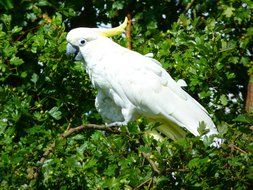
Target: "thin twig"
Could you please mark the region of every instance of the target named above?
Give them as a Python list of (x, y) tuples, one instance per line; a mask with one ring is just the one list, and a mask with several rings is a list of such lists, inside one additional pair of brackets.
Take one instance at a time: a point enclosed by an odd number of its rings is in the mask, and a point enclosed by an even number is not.
[[(115, 134), (119, 134), (122, 133), (118, 130), (111, 127), (108, 127), (104, 125), (88, 124), (84, 125), (83, 125), (73, 128), (69, 128), (63, 133), (58, 137), (61, 139), (65, 139), (72, 135), (73, 134), (78, 133), (84, 130), (89, 129), (100, 130), (108, 132)], [(41, 172), (41, 167), (46, 160), (46, 159), (49, 155), (49, 154), (53, 152), (55, 147), (55, 142), (54, 142), (47, 146), (46, 150), (41, 158), (38, 163), (40, 163), (40, 167), (31, 167), (27, 169), (28, 173), (28, 178), (30, 179), (34, 179), (38, 177), (40, 170)]]
[(55, 147), (55, 142), (51, 144), (47, 147), (47, 148), (43, 155), (44, 156), (40, 159), (39, 163), (44, 163), (47, 156), (52, 152), (53, 152), (53, 151)]
[(66, 138), (74, 133), (77, 133), (86, 129), (93, 129), (100, 130), (116, 134), (120, 134), (120, 131), (115, 129), (113, 129), (110, 127), (108, 127), (104, 125), (88, 124), (84, 125), (82, 125), (74, 128), (70, 128), (65, 132), (62, 134), (61, 135), (62, 138)]
[(169, 169), (164, 170), (167, 172), (187, 172), (190, 170), (186, 168), (172, 169), (169, 168)]
[(247, 152), (245, 151), (233, 144), (230, 144), (229, 146), (231, 149), (232, 150), (236, 149), (237, 150), (241, 152), (242, 153), (247, 154)]
[(188, 3), (185, 9), (185, 12), (187, 12), (192, 6), (195, 0), (193, 0), (189, 3)]
[(149, 155), (143, 152), (141, 153), (143, 157), (147, 159), (147, 160), (151, 166), (153, 170), (154, 171), (158, 174), (160, 174), (161, 173), (157, 166), (157, 165), (154, 161), (150, 159)]
[(151, 189), (151, 186), (153, 182), (153, 177), (152, 177), (149, 183), (148, 188), (149, 189)]
[(134, 189), (136, 190), (140, 188), (146, 184), (147, 183), (151, 184), (150, 183), (151, 180), (152, 182), (152, 178), (153, 177), (149, 178), (140, 184), (135, 188)]
[[(41, 169), (41, 167), (29, 167), (27, 170), (27, 174), (28, 172), (27, 177), (29, 179), (36, 179), (38, 176)], [(53, 143), (49, 145), (46, 149), (46, 150), (43, 154), (43, 155), (39, 161), (38, 163), (42, 165), (46, 160), (47, 156), (52, 152), (53, 152), (53, 151), (55, 147), (55, 142), (53, 142)]]
[(226, 51), (230, 51), (236, 49), (233, 47), (229, 48), (227, 48), (219, 50), (218, 52), (221, 53)]

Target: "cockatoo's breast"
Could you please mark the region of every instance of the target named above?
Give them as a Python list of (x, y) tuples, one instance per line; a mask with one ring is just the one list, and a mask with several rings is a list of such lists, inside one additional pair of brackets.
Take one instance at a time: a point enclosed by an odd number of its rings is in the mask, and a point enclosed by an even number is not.
[[(109, 89), (107, 88), (111, 85), (109, 81), (109, 80), (115, 71), (115, 65), (118, 65), (117, 64), (114, 58), (115, 56), (115, 52), (118, 49), (114, 47), (121, 47), (115, 43), (111, 40), (107, 38), (103, 38), (101, 37), (88, 43), (83, 47), (80, 48), (80, 51), (85, 61), (85, 68), (91, 79), (93, 85), (98, 88), (103, 89)], [(116, 55), (118, 54), (117, 52)]]

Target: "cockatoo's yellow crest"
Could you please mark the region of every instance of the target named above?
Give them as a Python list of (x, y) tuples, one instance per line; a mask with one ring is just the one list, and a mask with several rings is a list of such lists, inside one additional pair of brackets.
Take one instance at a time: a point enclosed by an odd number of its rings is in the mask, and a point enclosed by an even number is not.
[(98, 32), (103, 36), (108, 37), (112, 37), (120, 34), (124, 32), (128, 22), (128, 20), (126, 16), (124, 21), (120, 26), (109, 29), (102, 29)]

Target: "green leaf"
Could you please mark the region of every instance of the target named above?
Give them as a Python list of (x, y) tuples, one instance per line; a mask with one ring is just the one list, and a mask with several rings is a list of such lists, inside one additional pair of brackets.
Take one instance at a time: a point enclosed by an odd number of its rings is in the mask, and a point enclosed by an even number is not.
[(199, 166), (199, 160), (201, 159), (197, 158), (195, 158), (189, 161), (191, 162), (188, 163), (188, 167), (191, 169), (196, 167)]
[(223, 14), (228, 18), (230, 18), (233, 14), (233, 13), (235, 10), (236, 9), (232, 7), (228, 7), (224, 10)]
[(31, 80), (35, 85), (37, 83), (38, 79), (38, 75), (35, 73), (34, 72), (31, 78)]
[(253, 116), (251, 116), (247, 114), (242, 114), (238, 115), (235, 119), (232, 120), (235, 121), (249, 124), (253, 124)]
[(105, 170), (104, 174), (105, 172), (105, 175), (111, 176), (115, 176), (115, 171), (118, 167), (115, 165), (109, 165), (109, 167)]
[(199, 125), (198, 129), (197, 129), (200, 135), (203, 135), (209, 132), (209, 130), (206, 126), (205, 122), (201, 121), (199, 124)]
[(223, 93), (220, 97), (220, 101), (222, 105), (226, 106), (228, 102), (227, 103), (227, 99), (225, 95)]
[(97, 160), (93, 158), (92, 158), (88, 160), (84, 163), (83, 169), (87, 170), (88, 169), (93, 167), (97, 164)]
[(51, 4), (46, 0), (39, 0), (36, 4), (39, 6), (47, 6)]
[(26, 78), (27, 76), (27, 71), (26, 73), (25, 71), (21, 73), (21, 77), (23, 78)]
[(1, 4), (6, 10), (14, 8), (13, 1), (14, 0), (1, 0), (0, 2), (0, 6)]
[(13, 33), (17, 33), (21, 31), (22, 29), (22, 27), (15, 26), (12, 30), (11, 32)]
[(10, 64), (17, 66), (21, 65), (25, 62), (23, 60), (17, 57), (12, 57), (10, 61)]
[(117, 9), (118, 10), (122, 9), (124, 5), (123, 6), (123, 2), (119, 1), (115, 1), (112, 6), (113, 9)]
[(49, 111), (48, 113), (55, 119), (58, 120), (60, 120), (62, 116), (61, 110), (60, 112), (58, 107), (54, 107), (50, 110)]
[(228, 130), (228, 125), (226, 123), (222, 123), (222, 124), (217, 126), (217, 128), (220, 134), (226, 134)]

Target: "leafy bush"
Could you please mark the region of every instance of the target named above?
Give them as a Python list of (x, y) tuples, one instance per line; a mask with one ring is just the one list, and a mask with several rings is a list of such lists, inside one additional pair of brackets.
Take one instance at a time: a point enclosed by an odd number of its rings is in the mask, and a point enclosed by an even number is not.
[[(253, 119), (252, 114), (244, 114), (244, 104), (248, 74), (252, 74), (252, 2), (235, 0), (227, 4), (223, 1), (200, 4), (195, 3), (191, 4), (166, 1), (146, 1), (134, 4), (127, 1), (86, 1), (83, 6), (80, 1), (54, 2), (45, 0), (17, 2), (10, 0), (0, 2), (0, 112), (0, 189), (173, 189), (249, 189), (253, 179), (252, 152), (252, 130)], [(154, 126), (143, 118), (118, 130), (105, 128), (100, 117), (94, 107), (94, 91), (80, 62), (75, 62), (65, 55), (66, 43), (65, 39), (68, 28), (78, 23), (84, 14), (88, 26), (111, 21), (117, 24), (130, 9), (134, 17), (132, 38), (133, 48), (143, 54), (153, 52), (155, 56), (171, 74), (175, 79), (184, 78), (188, 84), (187, 91), (204, 105), (212, 115), (225, 142), (219, 150), (209, 146), (211, 139), (206, 139), (203, 143), (199, 138), (188, 134), (187, 138), (174, 141), (168, 140), (159, 143), (147, 136), (144, 132)], [(124, 45), (126, 38), (116, 37), (117, 42)], [(107, 11), (110, 19), (104, 16)], [(150, 12), (146, 9), (152, 5)], [(101, 125), (86, 125), (92, 123)]]

